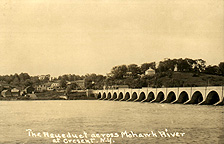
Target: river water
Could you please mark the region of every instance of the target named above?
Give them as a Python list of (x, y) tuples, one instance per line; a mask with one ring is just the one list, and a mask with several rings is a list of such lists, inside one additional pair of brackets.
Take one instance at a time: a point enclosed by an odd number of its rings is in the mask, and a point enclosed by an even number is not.
[(64, 143), (103, 143), (126, 144), (152, 144), (157, 143), (161, 144), (168, 143), (202, 143), (200, 144), (209, 143), (224, 143), (224, 106), (218, 106), (194, 105), (170, 104), (149, 103), (129, 102), (107, 101), (92, 100), (82, 100), (64, 101), (58, 100), (60, 101), (0, 101), (0, 143), (12, 143), (39, 144)]

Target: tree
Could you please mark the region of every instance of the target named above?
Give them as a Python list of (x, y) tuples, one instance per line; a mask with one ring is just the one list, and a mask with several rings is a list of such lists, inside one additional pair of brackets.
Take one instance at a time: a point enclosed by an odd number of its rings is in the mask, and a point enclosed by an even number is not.
[(139, 65), (134, 64), (130, 64), (129, 66), (128, 64), (127, 71), (130, 72), (131, 72), (131, 76), (133, 77), (137, 77), (139, 73), (140, 75), (141, 71), (139, 67), (137, 66)]
[(212, 66), (210, 65), (205, 68), (205, 72), (206, 74), (210, 74), (217, 75), (221, 73), (220, 68), (217, 66)]
[(113, 78), (118, 79), (123, 79), (128, 69), (126, 65), (122, 65), (120, 66), (116, 66), (112, 68), (111, 73)]
[(204, 71), (206, 67), (205, 63), (207, 62), (201, 59), (196, 59), (195, 62), (194, 68), (196, 71), (197, 72), (203, 72)]
[(18, 76), (17, 78), (16, 76), (12, 82), (13, 85), (19, 86), (20, 82)]
[(28, 79), (30, 79), (30, 77), (28, 73), (22, 73), (18, 75), (20, 76), (19, 77), (20, 81), (24, 81)]
[(68, 81), (74, 81), (74, 76), (70, 74), (68, 76)]
[(170, 60), (172, 59), (167, 59), (164, 61), (160, 61), (159, 65), (157, 69), (157, 71), (161, 72), (174, 71), (175, 67), (177, 64), (177, 60), (176, 59)]
[(142, 74), (146, 72), (145, 71), (149, 69), (150, 68), (154, 69), (155, 71), (155, 66), (156, 66), (155, 62), (150, 62), (152, 63), (143, 63), (140, 68)]
[(222, 75), (224, 75), (224, 62), (220, 62), (219, 67), (220, 70)]
[(59, 83), (60, 83), (60, 85), (62, 88), (66, 88), (66, 84), (67, 84), (65, 79), (63, 78), (62, 78)]
[(65, 95), (66, 95), (70, 94), (72, 89), (71, 85), (67, 86), (67, 87), (65, 91)]
[(183, 58), (177, 60), (177, 67), (178, 71), (183, 72), (187, 72), (192, 71), (192, 66), (188, 61), (188, 59), (181, 59)]
[(85, 87), (88, 89), (102, 89), (104, 85), (104, 81), (106, 77), (105, 77), (102, 75), (91, 74), (87, 74), (85, 77)]
[(26, 87), (34, 85), (33, 84), (33, 83), (30, 79), (26, 79), (28, 80), (25, 80), (24, 85)]
[(30, 80), (31, 82), (32, 83), (36, 85), (39, 85), (41, 82), (38, 77), (39, 76), (33, 76), (31, 77), (29, 78), (31, 79), (27, 79), (25, 80)]

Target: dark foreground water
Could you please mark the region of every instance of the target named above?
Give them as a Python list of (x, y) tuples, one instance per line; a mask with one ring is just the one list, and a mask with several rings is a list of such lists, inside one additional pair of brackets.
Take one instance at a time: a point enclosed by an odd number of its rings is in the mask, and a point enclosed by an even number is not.
[(102, 143), (129, 144), (180, 143), (197, 143), (201, 144), (208, 143), (224, 143), (224, 107), (199, 105), (166, 104), (150, 103), (127, 102), (107, 101), (90, 101), (79, 100), (75, 101), (0, 101), (0, 143), (26, 143), (31, 144), (38, 143), (42, 144), (49, 143)]

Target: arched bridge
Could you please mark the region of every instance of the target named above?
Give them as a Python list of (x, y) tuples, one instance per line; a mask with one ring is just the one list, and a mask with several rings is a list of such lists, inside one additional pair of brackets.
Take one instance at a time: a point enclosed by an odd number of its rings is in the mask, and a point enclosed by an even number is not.
[(130, 89), (115, 89), (97, 90), (93, 90), (92, 93), (100, 100), (126, 101), (144, 102), (148, 102), (155, 103), (153, 102), (164, 103), (173, 103), (171, 104), (178, 103), (185, 104), (216, 105), (224, 105), (224, 90), (223, 92), (224, 87), (222, 86), (211, 86), (207, 87), (185, 87), (163, 88), (152, 88)]

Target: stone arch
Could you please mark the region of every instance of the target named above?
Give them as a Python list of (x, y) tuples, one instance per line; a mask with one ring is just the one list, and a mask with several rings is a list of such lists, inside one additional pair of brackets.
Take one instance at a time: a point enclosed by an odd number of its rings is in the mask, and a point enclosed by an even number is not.
[(148, 96), (145, 102), (149, 102), (155, 99), (155, 96), (153, 92), (150, 92), (148, 95)]
[(146, 96), (144, 92), (141, 92), (138, 99), (135, 101), (140, 101), (145, 100)]
[(101, 99), (105, 99), (106, 97), (106, 93), (104, 92), (101, 98)]
[(97, 98), (98, 99), (102, 98), (101, 97), (101, 93), (98, 93)]
[(130, 100), (128, 101), (133, 101), (137, 99), (138, 97), (136, 92), (135, 91), (132, 95)]
[(160, 102), (164, 100), (165, 98), (164, 94), (161, 90), (157, 95), (156, 100), (153, 102)]
[(189, 100), (189, 97), (186, 91), (182, 91), (180, 94), (178, 100), (174, 103), (184, 103)]
[(118, 99), (114, 99), (117, 100), (115, 101), (123, 99), (123, 94), (124, 93), (120, 92), (117, 98)]
[(170, 103), (176, 100), (176, 96), (174, 92), (172, 91), (170, 92), (169, 93), (165, 101), (163, 102), (166, 103)]
[(123, 99), (122, 100), (122, 101), (126, 101), (130, 99), (130, 95), (129, 92), (126, 92), (126, 93)]
[(114, 92), (112, 98), (109, 100), (113, 100), (117, 98), (117, 94), (118, 93)]
[(218, 93), (215, 91), (210, 91), (207, 96), (205, 102), (202, 104), (212, 105), (220, 101), (220, 99)]
[(203, 101), (203, 97), (201, 92), (199, 91), (195, 91), (197, 92), (194, 92), (191, 98), (191, 100), (186, 104), (198, 104)]
[(112, 96), (110, 92), (107, 94), (107, 96), (105, 100), (111, 99)]

